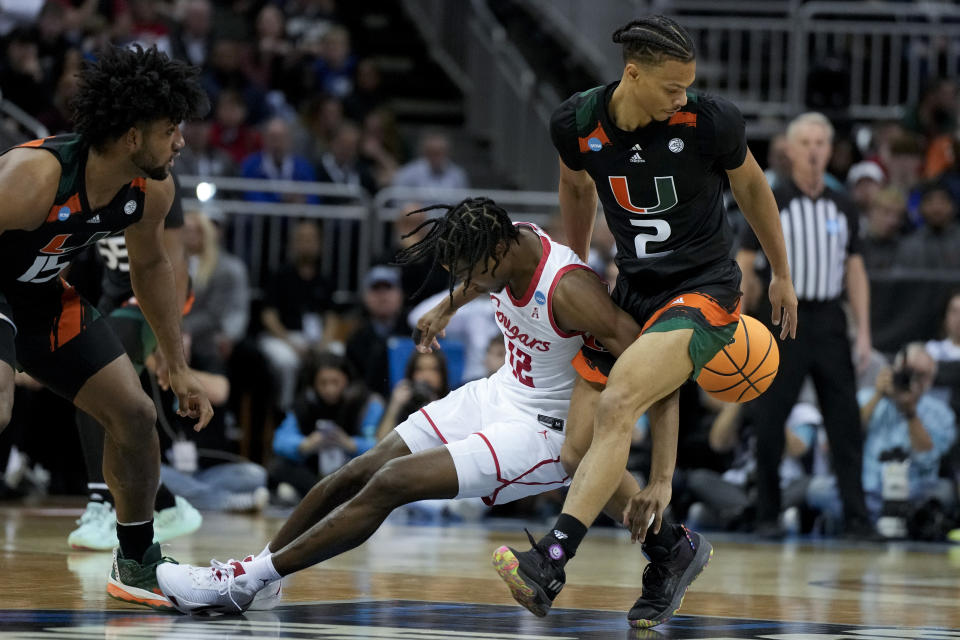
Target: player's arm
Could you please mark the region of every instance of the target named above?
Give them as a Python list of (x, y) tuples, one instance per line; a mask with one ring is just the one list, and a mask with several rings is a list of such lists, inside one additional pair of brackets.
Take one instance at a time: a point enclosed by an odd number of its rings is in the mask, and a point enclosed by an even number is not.
[(869, 365), (872, 349), (872, 343), (870, 317), (870, 285), (863, 258), (860, 254), (850, 254), (846, 260), (845, 281), (851, 312), (856, 329), (855, 347), (856, 365), (858, 373), (862, 373)]
[(567, 332), (586, 332), (596, 338), (614, 357), (619, 357), (639, 336), (641, 328), (629, 315), (615, 305), (608, 292), (606, 287), (595, 272), (585, 268), (571, 269), (562, 277), (553, 293), (552, 302), (553, 319), (557, 326)]
[(462, 283), (454, 289), (454, 294), (443, 297), (440, 302), (418, 319), (414, 333), (414, 339), (418, 352), (430, 352), (434, 348), (439, 348), (437, 337), (443, 337), (445, 333), (445, 328), (459, 309), (471, 301), (486, 293), (479, 290), (471, 284), (468, 288)]
[(560, 159), (560, 175), (558, 193), (562, 221), (567, 243), (584, 262), (588, 258), (592, 233), (594, 228), (597, 209), (597, 191), (593, 180), (585, 170), (576, 171), (570, 168)]
[(781, 340), (789, 336), (795, 339), (797, 324), (797, 299), (792, 282), (777, 204), (766, 178), (751, 152), (748, 149), (744, 161), (738, 168), (727, 171), (733, 194), (762, 247), (771, 266), (772, 273), (769, 293), (773, 309), (772, 317), (774, 324), (781, 326)]
[(189, 370), (183, 352), (181, 332), (181, 308), (178, 304), (177, 289), (173, 267), (167, 254), (164, 241), (164, 220), (172, 202), (174, 188), (172, 178), (162, 181), (147, 181), (144, 212), (141, 220), (127, 228), (125, 235), (130, 265), (131, 284), (143, 313), (154, 332), (169, 369), (170, 383), (179, 400), (179, 414), (199, 419), (195, 429), (202, 429), (211, 419), (213, 412), (205, 389)]
[(57, 192), (61, 171), (60, 164), (51, 153), (34, 149), (13, 149), (0, 157), (0, 207), (0, 233), (7, 230), (32, 230), (43, 224), (47, 214), (52, 206)]

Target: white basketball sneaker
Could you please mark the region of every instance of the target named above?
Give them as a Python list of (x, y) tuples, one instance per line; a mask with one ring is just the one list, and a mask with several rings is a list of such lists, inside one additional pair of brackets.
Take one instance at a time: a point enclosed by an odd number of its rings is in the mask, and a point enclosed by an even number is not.
[(174, 538), (192, 533), (200, 528), (203, 520), (202, 515), (183, 497), (175, 496), (175, 506), (154, 512), (154, 541), (164, 543)]
[[(276, 607), (282, 599), (282, 579), (268, 584), (258, 591), (252, 603), (249, 608), (250, 611), (263, 611), (270, 610)], [(242, 560), (243, 564), (257, 559), (253, 555), (249, 555)]]
[(242, 563), (234, 559), (226, 563), (212, 562), (213, 566), (204, 567), (167, 563), (158, 566), (156, 575), (158, 584), (162, 592), (179, 611), (188, 614), (212, 613), (231, 614), (240, 614), (247, 610), (252, 603), (257, 592), (269, 585), (270, 581), (257, 580), (246, 573)]
[(68, 543), (72, 549), (86, 550), (108, 551), (119, 545), (116, 533), (116, 514), (111, 504), (107, 502), (91, 501), (86, 504), (85, 510), (77, 522), (78, 528), (71, 532), (68, 537)]

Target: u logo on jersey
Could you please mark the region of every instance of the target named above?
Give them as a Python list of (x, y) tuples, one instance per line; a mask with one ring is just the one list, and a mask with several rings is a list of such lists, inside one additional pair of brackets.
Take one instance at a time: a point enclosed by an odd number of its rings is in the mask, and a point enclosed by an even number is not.
[(40, 283), (51, 280), (60, 274), (70, 263), (68, 255), (111, 234), (107, 231), (101, 231), (89, 235), (85, 234), (59, 234), (55, 236), (42, 248), (29, 269), (16, 279), (21, 282)]
[[(678, 203), (678, 197), (673, 176), (658, 177), (654, 178), (657, 200), (655, 204), (641, 207), (634, 204), (631, 199), (628, 181), (626, 176), (609, 176), (609, 182), (612, 194), (620, 207), (630, 213), (645, 215), (664, 213), (675, 207)], [(652, 229), (653, 233), (638, 233), (635, 237), (635, 249), (638, 258), (646, 258), (663, 256), (669, 254), (672, 250), (653, 252), (647, 251), (647, 242), (664, 242), (670, 237), (671, 228), (668, 222), (663, 219), (641, 218), (643, 219), (630, 219), (630, 225)]]

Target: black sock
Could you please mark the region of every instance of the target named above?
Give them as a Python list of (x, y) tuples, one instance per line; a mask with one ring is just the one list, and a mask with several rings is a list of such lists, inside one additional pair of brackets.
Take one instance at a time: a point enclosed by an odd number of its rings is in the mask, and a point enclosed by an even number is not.
[(164, 509), (175, 507), (175, 496), (161, 483), (158, 488), (154, 507), (155, 511), (160, 511)]
[(87, 485), (89, 502), (102, 502), (114, 505), (114, 499), (105, 482), (88, 482)]
[(147, 522), (132, 524), (125, 524), (117, 523), (117, 534), (121, 553), (125, 559), (131, 559), (141, 562), (146, 551), (153, 543), (153, 519)]
[(551, 559), (563, 566), (568, 560), (574, 556), (580, 544), (587, 533), (588, 527), (572, 516), (561, 513), (551, 531), (540, 540), (539, 544), (546, 548)]
[(661, 526), (660, 533), (654, 534), (649, 530), (644, 541), (643, 546), (655, 546), (667, 548), (672, 548), (685, 534), (681, 525), (667, 523), (663, 522)]

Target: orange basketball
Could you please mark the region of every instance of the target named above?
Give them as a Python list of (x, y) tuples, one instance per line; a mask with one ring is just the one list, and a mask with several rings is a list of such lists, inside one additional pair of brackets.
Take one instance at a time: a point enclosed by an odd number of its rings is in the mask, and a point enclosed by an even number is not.
[(709, 362), (704, 366), (697, 380), (701, 388), (715, 398), (728, 402), (747, 402), (759, 396), (768, 388), (776, 376), (779, 365), (779, 350), (773, 335), (761, 322), (747, 315), (742, 314), (732, 343), (727, 345)]

